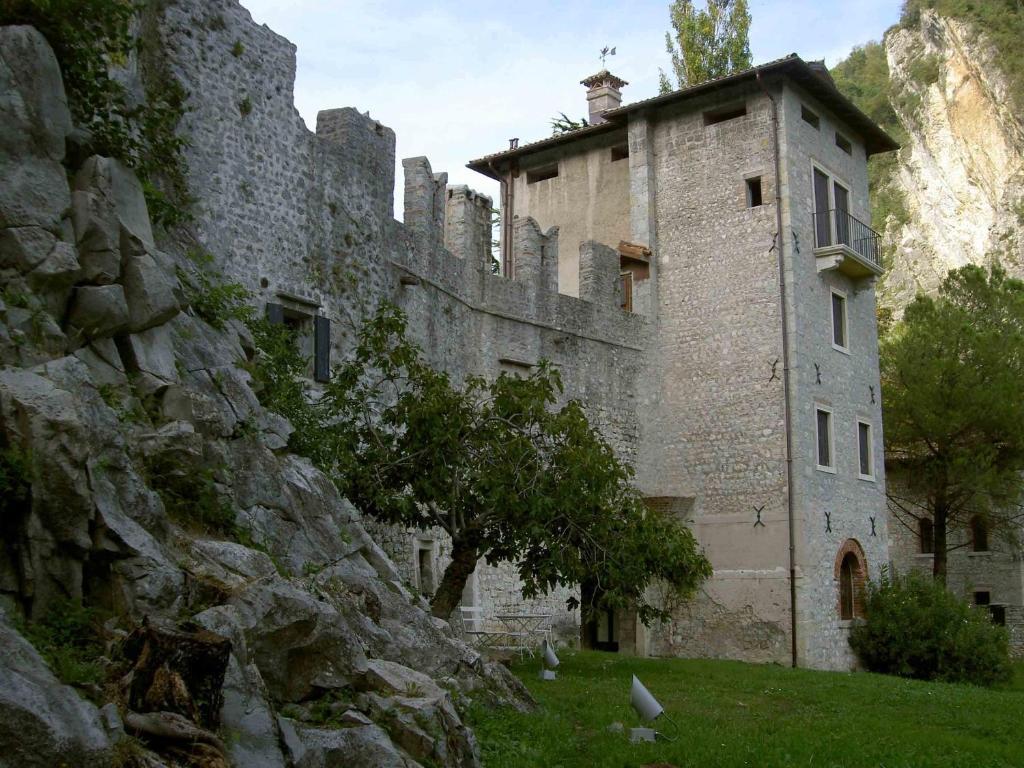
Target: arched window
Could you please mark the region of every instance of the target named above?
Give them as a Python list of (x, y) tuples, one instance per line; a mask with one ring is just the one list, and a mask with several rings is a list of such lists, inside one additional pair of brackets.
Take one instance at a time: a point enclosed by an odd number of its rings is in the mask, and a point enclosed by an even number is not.
[(934, 531), (932, 521), (928, 518), (921, 518), (919, 521), (919, 530), (920, 552), (923, 554), (934, 554)]
[(866, 577), (866, 559), (861, 545), (854, 539), (848, 539), (840, 548), (836, 557), (834, 574), (837, 582), (839, 597), (838, 606), (840, 619), (845, 621), (864, 616), (863, 594)]
[(970, 529), (972, 541), (972, 550), (976, 552), (985, 552), (989, 551), (988, 538), (988, 526), (985, 520), (979, 516), (973, 516), (970, 521)]
[(852, 553), (848, 553), (843, 559), (840, 572), (840, 618), (844, 620), (850, 620), (854, 618), (855, 612), (855, 599), (854, 595), (855, 585), (856, 556)]

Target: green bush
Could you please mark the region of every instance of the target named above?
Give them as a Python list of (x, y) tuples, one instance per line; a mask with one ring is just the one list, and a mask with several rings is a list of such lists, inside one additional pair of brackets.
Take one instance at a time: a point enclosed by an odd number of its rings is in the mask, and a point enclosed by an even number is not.
[(865, 667), (870, 671), (920, 679), (988, 685), (1008, 681), (1012, 673), (1006, 629), (991, 624), (988, 612), (971, 606), (928, 577), (916, 574), (890, 576), (883, 574), (879, 581), (867, 584), (866, 620), (856, 625), (851, 632), (850, 644)]
[(67, 685), (88, 686), (100, 684), (106, 675), (101, 660), (104, 650), (102, 635), (100, 630), (101, 616), (95, 609), (85, 607), (71, 600), (64, 600), (52, 605), (41, 619), (23, 625), (21, 629), (28, 640), (32, 643), (47, 662), (55, 675)]
[(233, 537), (237, 535), (234, 510), (230, 502), (219, 492), (215, 479), (215, 469), (210, 467), (196, 468), (180, 465), (170, 456), (162, 454), (148, 458), (145, 467), (151, 487), (160, 495), (168, 515), (181, 522), (195, 524), (204, 531)]
[(250, 318), (252, 308), (246, 303), (252, 294), (239, 283), (226, 282), (224, 275), (214, 268), (212, 255), (199, 250), (191, 250), (188, 255), (195, 268), (191, 270), (178, 269), (178, 276), (185, 288), (186, 300), (197, 315), (218, 330), (223, 330), (228, 320), (235, 319), (246, 321)]

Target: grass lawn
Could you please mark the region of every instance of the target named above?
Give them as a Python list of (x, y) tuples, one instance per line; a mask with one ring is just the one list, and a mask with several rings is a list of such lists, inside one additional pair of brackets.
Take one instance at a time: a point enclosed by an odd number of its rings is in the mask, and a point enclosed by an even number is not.
[[(537, 679), (538, 660), (512, 667), (540, 703), (539, 711), (527, 715), (477, 708), (471, 713), (486, 768), (568, 768), (572, 766), (620, 768), (659, 764), (708, 768), (747, 766), (762, 768), (803, 766), (849, 768), (864, 766), (891, 768), (929, 766), (981, 768), (1024, 765), (1024, 665), (1017, 665), (1015, 682), (1001, 689), (913, 681), (865, 673), (830, 673), (722, 661), (639, 659), (595, 652), (562, 652), (557, 682), (544, 682)], [(606, 730), (616, 720), (627, 728), (639, 724), (629, 704), (630, 678), (635, 672), (681, 728), (677, 741), (631, 745), (627, 735)], [(672, 734), (671, 725), (659, 718), (656, 729)]]

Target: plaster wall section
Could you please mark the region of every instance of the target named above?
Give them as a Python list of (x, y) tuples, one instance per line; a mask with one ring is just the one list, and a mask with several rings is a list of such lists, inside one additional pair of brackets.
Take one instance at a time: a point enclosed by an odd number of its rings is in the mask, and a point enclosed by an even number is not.
[[(851, 279), (834, 270), (818, 272), (814, 254), (814, 215), (813, 170), (816, 166), (850, 191), (850, 214), (870, 224), (866, 156), (862, 140), (823, 107), (793, 85), (787, 83), (779, 96), (780, 134), (784, 164), (784, 241), (787, 275), (790, 339), (792, 355), (791, 392), (793, 435), (793, 485), (797, 532), (797, 613), (800, 663), (812, 667), (849, 668), (854, 660), (847, 641), (851, 622), (840, 620), (836, 558), (845, 541), (855, 540), (865, 552), (867, 575), (875, 579), (888, 560), (888, 542), (874, 282), (872, 278)], [(816, 438), (816, 408), (825, 407), (832, 413), (833, 471), (817, 469)], [(832, 304), (833, 290), (845, 298), (848, 342), (844, 350), (833, 345)], [(862, 479), (859, 469), (858, 420), (871, 425), (872, 477)], [(850, 154), (837, 145), (836, 131), (851, 142)], [(818, 115), (817, 127), (803, 118), (803, 106)]]
[[(565, 295), (579, 296), (579, 247), (583, 242), (591, 240), (616, 248), (621, 240), (630, 240), (630, 163), (628, 157), (613, 160), (613, 148), (623, 149), (628, 146), (625, 131), (616, 130), (590, 139), (573, 143), (569, 149), (557, 148), (530, 156), (528, 164), (524, 163), (514, 181), (514, 212), (517, 217), (533, 217), (544, 230), (554, 226), (559, 226), (562, 252), (558, 270), (558, 290)], [(535, 181), (539, 170), (557, 168), (557, 176)]]
[[(645, 179), (657, 179), (651, 218), (658, 238), (651, 269), (657, 277), (657, 301), (652, 310), (655, 333), (648, 351), (646, 377), (652, 385), (642, 405), (640, 488), (650, 496), (694, 499), (688, 520), (716, 571), (693, 604), (678, 607), (672, 621), (649, 632), (650, 652), (660, 655), (704, 655), (786, 663), (789, 652), (786, 501), (783, 410), (781, 319), (776, 255), (772, 249), (775, 219), (770, 113), (767, 99), (751, 88), (737, 88), (671, 111), (666, 109), (645, 129), (630, 130), (631, 150), (646, 140), (648, 163), (633, 176), (640, 193)], [(711, 124), (704, 115), (728, 103), (747, 107), (743, 116)], [(745, 179), (761, 177), (764, 205), (748, 207)], [(642, 199), (632, 217), (635, 231), (643, 231)]]

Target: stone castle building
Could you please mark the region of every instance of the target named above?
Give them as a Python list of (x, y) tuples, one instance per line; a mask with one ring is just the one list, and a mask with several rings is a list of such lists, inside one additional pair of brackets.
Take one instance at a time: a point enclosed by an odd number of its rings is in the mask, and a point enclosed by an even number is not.
[[(270, 316), (306, 332), (315, 379), (350, 348), (354, 325), (377, 302), (391, 300), (408, 314), (410, 329), (432, 364), (460, 377), (527, 370), (545, 358), (561, 369), (567, 397), (578, 398), (618, 453), (636, 467), (638, 484), (652, 504), (692, 526), (716, 573), (691, 603), (673, 607), (673, 620), (646, 628), (629, 615), (604, 616), (589, 632), (593, 644), (639, 654), (698, 655), (841, 669), (852, 663), (845, 637), (857, 611), (856, 584), (888, 562), (874, 291), (879, 266), (876, 237), (868, 227), (867, 157), (896, 148), (893, 141), (839, 93), (823, 68), (795, 55), (711, 82), (625, 106), (620, 104), (624, 82), (603, 71), (586, 80), (591, 126), (474, 160), (469, 166), (501, 182), (502, 275), (491, 272), (491, 200), (434, 172), (425, 158), (404, 159), (404, 222), (393, 219), (394, 133), (351, 107), (320, 112), (314, 134), (306, 129), (293, 104), (295, 46), (253, 20), (236, 2), (177, 1), (162, 16), (160, 32), (175, 76), (190, 93), (203, 95), (184, 119), (191, 186), (202, 194), (193, 234), (226, 275), (256, 292)], [(445, 564), (447, 542), (439, 534), (377, 528), (378, 537), (420, 591), (431, 591)], [(513, 568), (479, 565), (463, 596), (484, 620), (519, 598)], [(556, 592), (533, 605), (556, 614), (556, 627), (565, 638), (579, 636), (579, 619)]]

